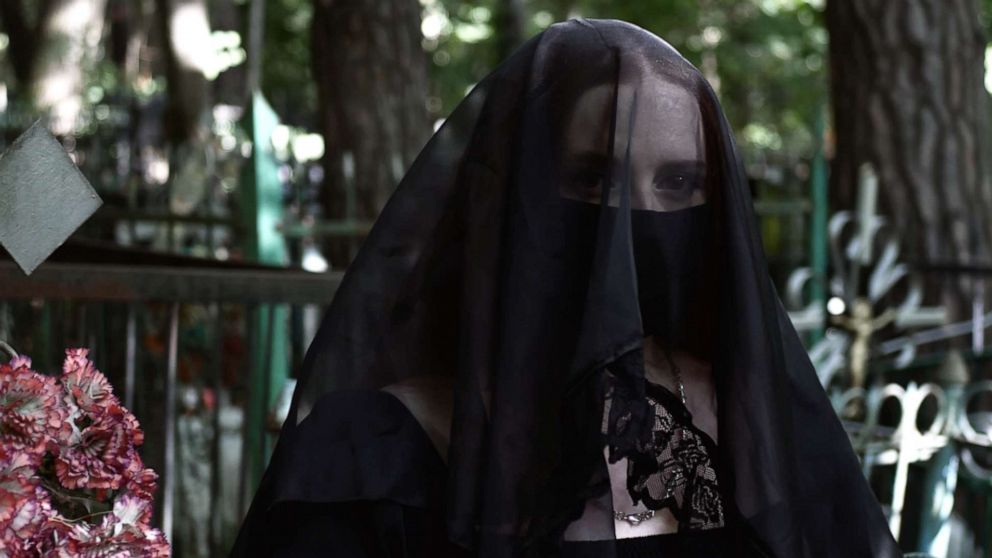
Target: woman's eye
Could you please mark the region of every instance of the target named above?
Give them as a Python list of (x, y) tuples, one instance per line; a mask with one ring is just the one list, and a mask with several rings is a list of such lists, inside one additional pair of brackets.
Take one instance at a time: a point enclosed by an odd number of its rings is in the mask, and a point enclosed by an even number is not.
[(599, 188), (602, 182), (602, 175), (595, 172), (588, 172), (577, 174), (574, 179), (574, 183), (582, 190), (594, 190)]
[(657, 191), (662, 191), (666, 190), (671, 191), (680, 191), (694, 184), (694, 181), (690, 175), (684, 174), (671, 174), (657, 178), (653, 184), (654, 189)]

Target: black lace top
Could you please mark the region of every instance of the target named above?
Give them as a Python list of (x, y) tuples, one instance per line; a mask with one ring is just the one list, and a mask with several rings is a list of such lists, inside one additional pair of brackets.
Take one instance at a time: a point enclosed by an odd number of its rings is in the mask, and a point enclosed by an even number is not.
[[(724, 527), (724, 506), (719, 490), (713, 458), (716, 454), (716, 444), (708, 435), (693, 424), (691, 413), (677, 396), (661, 385), (647, 381), (646, 396), (653, 421), (649, 434), (634, 449), (628, 448), (622, 452), (611, 446), (611, 461), (615, 462), (622, 457), (628, 458), (627, 487), (635, 503), (642, 503), (651, 510), (669, 509), (679, 522), (681, 531), (697, 531)], [(617, 414), (611, 412), (615, 387), (611, 384), (607, 394), (605, 433), (611, 420), (617, 420), (621, 431), (630, 419), (629, 412)]]

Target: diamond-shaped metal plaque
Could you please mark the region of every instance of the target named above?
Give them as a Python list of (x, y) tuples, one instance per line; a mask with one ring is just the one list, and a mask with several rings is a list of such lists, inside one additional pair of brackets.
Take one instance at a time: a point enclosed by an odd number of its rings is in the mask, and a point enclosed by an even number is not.
[(91, 216), (103, 202), (70, 158), (60, 143), (40, 122), (36, 122), (13, 143), (0, 157), (0, 242), (26, 274), (30, 274), (84, 222)]

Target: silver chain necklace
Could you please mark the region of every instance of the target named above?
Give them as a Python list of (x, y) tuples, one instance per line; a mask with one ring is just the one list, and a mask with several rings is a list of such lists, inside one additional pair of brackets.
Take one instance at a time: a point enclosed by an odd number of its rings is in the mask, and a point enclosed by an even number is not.
[[(673, 357), (671, 351), (666, 348), (664, 353), (677, 389), (679, 397), (684, 406), (687, 402), (685, 388), (682, 378), (680, 368), (675, 362)], [(647, 363), (647, 359), (645, 355), (645, 363)]]
[(625, 521), (635, 527), (645, 521), (649, 520), (655, 516), (655, 511), (653, 510), (640, 511), (642, 512), (627, 513), (618, 511), (613, 513), (616, 521)]
[(685, 388), (682, 380), (680, 368), (678, 367), (673, 358), (670, 351), (666, 350), (665, 352), (666, 358), (671, 368), (672, 374), (676, 383), (680, 399), (683, 405), (686, 405), (686, 401)]

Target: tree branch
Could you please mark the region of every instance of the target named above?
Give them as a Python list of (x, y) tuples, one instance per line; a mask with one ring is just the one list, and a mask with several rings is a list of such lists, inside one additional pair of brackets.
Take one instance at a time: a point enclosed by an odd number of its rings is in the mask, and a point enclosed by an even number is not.
[[(21, 85), (27, 85), (30, 79), (38, 43), (36, 29), (32, 29), (26, 18), (21, 0), (0, 0), (0, 21), (9, 38), (10, 61), (16, 78)], [(50, 0), (45, 0), (42, 5), (43, 9), (50, 6)], [(44, 21), (40, 17), (38, 21)]]

